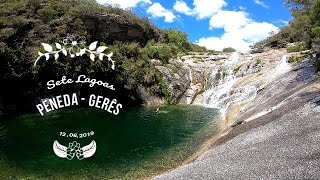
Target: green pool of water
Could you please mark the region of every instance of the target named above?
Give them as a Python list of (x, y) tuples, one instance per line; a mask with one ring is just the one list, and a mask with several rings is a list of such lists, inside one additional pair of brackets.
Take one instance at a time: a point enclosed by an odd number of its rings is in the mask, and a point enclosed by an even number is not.
[[(110, 114), (105, 111), (93, 108), (86, 108), (74, 110), (59, 110), (44, 116), (36, 114), (29, 114), (12, 117), (0, 117), (8, 122), (5, 126), (6, 132), (6, 145), (0, 149), (0, 177), (4, 178), (57, 179), (95, 179), (116, 179), (120, 178), (129, 179), (145, 178), (160, 173), (177, 166), (185, 159), (197, 150), (203, 142), (213, 135), (218, 132), (216, 121), (218, 114), (215, 110), (197, 106), (166, 106), (157, 114), (154, 108), (142, 107), (131, 108), (123, 111), (117, 116)], [(78, 141), (83, 147), (95, 139), (97, 146), (97, 152), (90, 158), (80, 160), (76, 159), (68, 160), (57, 157), (52, 150), (52, 144), (56, 140), (61, 144), (67, 146), (69, 142)], [(60, 136), (60, 132), (73, 133), (85, 133), (94, 131), (93, 136), (80, 139)]]

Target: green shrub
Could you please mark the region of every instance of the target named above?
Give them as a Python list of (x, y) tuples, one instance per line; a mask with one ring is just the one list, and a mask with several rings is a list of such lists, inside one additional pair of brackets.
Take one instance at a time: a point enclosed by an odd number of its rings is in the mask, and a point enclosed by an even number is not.
[(147, 86), (151, 86), (155, 84), (156, 82), (156, 76), (157, 74), (155, 70), (151, 68), (149, 68), (144, 77), (144, 84)]
[(187, 54), (191, 51), (200, 52), (213, 52), (206, 49), (207, 48), (191, 43), (188, 39), (188, 34), (180, 31), (179, 29), (166, 29), (162, 31), (167, 35), (167, 36), (169, 44), (174, 44), (176, 48), (177, 46), (177, 51), (183, 53)]
[(141, 47), (139, 43), (134, 42), (130, 43), (126, 42), (116, 41), (115, 43), (114, 41), (113, 47), (111, 49), (116, 52), (121, 54), (121, 56), (129, 58), (136, 57), (138, 57), (140, 54)]
[(167, 34), (168, 38), (168, 42), (171, 43), (173, 43), (178, 47), (180, 51), (184, 51), (183, 52), (192, 50), (191, 44), (189, 43), (188, 39), (188, 35), (185, 33), (184, 33), (177, 29), (166, 29), (163, 31)]
[(177, 74), (179, 72), (177, 67), (170, 64), (164, 66), (167, 67), (169, 70), (170, 68), (170, 71)]
[(302, 60), (303, 59), (299, 56), (290, 56), (289, 60), (287, 61), (290, 63), (300, 63)]
[(227, 47), (229, 48), (225, 48), (221, 51), (224, 52), (235, 52), (237, 50), (231, 47)]
[(312, 28), (311, 32), (312, 30), (312, 36), (315, 37), (320, 37), (320, 27), (318, 26), (313, 28)]
[(166, 64), (169, 63), (169, 59), (172, 58), (176, 58), (177, 56), (177, 48), (173, 45), (175, 44), (168, 43), (170, 44), (162, 43), (156, 43), (153, 41), (149, 41), (151, 42), (148, 42), (143, 51), (147, 53), (149, 58), (152, 59), (158, 59), (162, 61), (162, 62)]
[[(110, 78), (110, 82), (120, 87), (129, 86), (123, 91), (128, 91), (128, 97), (132, 97), (139, 98), (135, 91), (139, 86), (145, 88), (150, 94), (164, 97), (169, 104), (172, 98), (170, 90), (166, 81), (155, 68), (150, 59), (159, 59), (162, 63), (157, 63), (169, 68), (173, 73), (179, 73), (179, 67), (169, 65), (169, 59), (175, 58), (179, 55), (183, 55), (191, 51), (217, 53), (213, 51), (209, 51), (205, 48), (191, 43), (188, 39), (188, 35), (176, 29), (161, 30), (156, 27), (146, 18), (142, 19), (130, 11), (115, 7), (100, 5), (94, 0), (7, 0), (0, 4), (0, 36), (1, 40), (0, 45), (0, 56), (2, 59), (3, 66), (0, 66), (0, 79), (7, 80), (18, 75), (30, 85), (25, 90), (21, 91), (20, 95), (27, 91), (31, 97), (44, 90), (47, 76), (53, 79), (60, 78), (62, 75), (73, 76), (78, 73), (85, 73), (89, 76), (98, 76), (104, 78)], [(99, 45), (103, 45), (108, 46), (107, 52), (113, 52), (113, 59), (116, 63), (116, 70), (111, 70), (109, 61), (79, 61), (75, 60), (69, 61), (68, 57), (60, 56), (57, 61), (41, 59), (37, 67), (31, 66), (38, 56), (37, 51), (41, 50), (40, 46), (43, 41), (52, 44), (59, 41), (68, 34), (76, 34), (80, 36), (84, 36), (88, 42), (99, 41)], [(115, 20), (125, 23), (129, 22), (134, 26), (139, 26), (150, 31), (153, 34), (158, 34), (165, 38), (158, 38), (148, 35), (142, 40), (136, 39), (124, 40), (105, 31), (101, 32), (99, 31), (105, 24), (102, 17), (108, 14), (114, 14)], [(7, 61), (15, 70), (14, 72), (7, 68)], [(12, 40), (11, 42), (7, 41), (9, 36)], [(147, 39), (152, 37), (157, 40)], [(16, 31), (19, 32), (16, 36)]]
[(222, 77), (226, 77), (228, 74), (225, 70), (222, 70)]
[(238, 66), (234, 68), (233, 71), (234, 74), (238, 73), (241, 67), (242, 66)]
[(258, 58), (256, 61), (256, 66), (261, 65), (263, 65), (263, 63), (262, 59)]
[(158, 50), (159, 59), (165, 63), (169, 63), (169, 59), (173, 57), (174, 55), (171, 50), (169, 46), (163, 45), (165, 46), (161, 46)]
[(158, 77), (160, 87), (162, 91), (164, 94), (165, 102), (166, 104), (170, 104), (172, 99), (172, 93), (168, 86), (168, 83), (166, 79), (161, 76)]
[(1, 29), (0, 32), (0, 39), (4, 39), (7, 38), (12, 35), (16, 32), (16, 29), (10, 28), (3, 28), (5, 29)]
[(287, 51), (288, 53), (295, 52), (300, 52), (302, 50), (300, 46), (301, 45), (292, 45), (294, 46), (287, 47)]
[(42, 8), (44, 9), (40, 9), (38, 12), (39, 15), (41, 19), (45, 22), (50, 22), (50, 21), (55, 19), (58, 18), (58, 12), (53, 9), (47, 8)]

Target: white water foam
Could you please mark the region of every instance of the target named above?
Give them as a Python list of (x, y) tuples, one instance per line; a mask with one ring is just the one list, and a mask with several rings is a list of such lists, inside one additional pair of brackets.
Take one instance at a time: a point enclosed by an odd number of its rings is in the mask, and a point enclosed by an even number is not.
[[(224, 72), (220, 71), (216, 68), (212, 69), (211, 78), (214, 80), (216, 80), (216, 77), (219, 77), (218, 81), (213, 81), (213, 83), (210, 88), (203, 93), (204, 99), (202, 105), (206, 107), (219, 109), (222, 115), (225, 115), (230, 105), (247, 99), (251, 99), (255, 97), (257, 93), (258, 87), (254, 84), (249, 84), (237, 89), (232, 88), (238, 80), (234, 74), (232, 70), (236, 67), (239, 60), (239, 53), (233, 53), (231, 57), (227, 60), (219, 67), (222, 68)], [(285, 54), (281, 59), (276, 65), (274, 69), (269, 73), (271, 75), (267, 79), (273, 80), (279, 76), (289, 71), (291, 68), (287, 61), (287, 57)]]
[(287, 61), (287, 55), (284, 55), (281, 59), (277, 64), (275, 68), (272, 73), (270, 73), (272, 79), (277, 78), (278, 76), (283, 74), (289, 71), (290, 71), (291, 67), (289, 63)]
[[(205, 107), (214, 108), (219, 108), (222, 113), (226, 111), (229, 103), (225, 104), (230, 95), (230, 92), (236, 81), (236, 77), (234, 76), (233, 71), (235, 65), (239, 60), (239, 54), (240, 53), (236, 52), (231, 55), (231, 57), (223, 64), (224, 70), (226, 72), (220, 71), (220, 78), (218, 82), (218, 84), (214, 85), (204, 93), (204, 100), (203, 104)], [(218, 71), (217, 69), (213, 69), (211, 74), (211, 78), (214, 79), (218, 75)]]

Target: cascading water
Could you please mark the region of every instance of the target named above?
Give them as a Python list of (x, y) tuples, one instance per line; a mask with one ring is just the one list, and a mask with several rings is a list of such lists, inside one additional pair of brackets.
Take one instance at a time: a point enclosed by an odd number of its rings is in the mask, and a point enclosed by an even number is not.
[(290, 64), (287, 61), (287, 55), (283, 55), (285, 56), (282, 56), (281, 60), (278, 62), (275, 68), (271, 74), (272, 75), (271, 79), (278, 77), (278, 76), (287, 72), (291, 69), (291, 68)]
[(229, 59), (225, 61), (225, 62), (221, 67), (223, 68), (217, 69), (213, 68), (211, 75), (211, 79), (214, 80), (218, 78), (218, 82), (212, 84), (211, 88), (204, 92), (204, 98), (203, 105), (207, 107), (214, 108), (218, 108), (223, 113), (226, 111), (229, 105), (228, 99), (230, 95), (231, 90), (236, 81), (236, 78), (233, 72), (234, 67), (237, 63), (239, 60), (239, 54), (238, 52), (234, 52)]
[[(211, 75), (211, 87), (203, 93), (204, 100), (203, 101), (203, 106), (211, 108), (215, 108), (219, 109), (223, 117), (227, 111), (229, 106), (232, 104), (256, 97), (258, 88), (261, 84), (260, 80), (256, 82), (254, 81), (250, 81), (245, 85), (241, 87), (234, 87), (237, 82), (241, 77), (237, 78), (234, 73), (235, 66), (239, 66), (239, 53), (236, 52), (231, 55), (231, 57), (218, 67), (213, 69)], [(287, 61), (287, 57), (285, 54), (275, 65), (268, 75), (265, 79), (268, 81), (272, 80), (282, 74), (288, 72), (291, 68)], [(242, 75), (251, 74), (257, 66), (251, 66), (252, 62), (246, 65), (247, 69), (244, 70)]]

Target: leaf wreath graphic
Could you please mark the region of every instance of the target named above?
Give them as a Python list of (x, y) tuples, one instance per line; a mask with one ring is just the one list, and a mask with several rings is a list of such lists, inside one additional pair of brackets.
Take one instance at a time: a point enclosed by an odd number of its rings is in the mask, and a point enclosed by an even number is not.
[(104, 57), (107, 57), (108, 59), (112, 64), (111, 68), (114, 70), (115, 68), (115, 61), (110, 57), (114, 56), (112, 52), (108, 54), (102, 53), (109, 47), (103, 46), (101, 46), (97, 47), (98, 41), (96, 41), (90, 44), (88, 48), (84, 47), (79, 48), (77, 41), (72, 41), (71, 46), (67, 46), (67, 44), (62, 45), (58, 43), (55, 43), (55, 46), (56, 50), (49, 44), (45, 43), (41, 43), (43, 47), (46, 52), (43, 53), (39, 51), (38, 54), (39, 55), (35, 62), (34, 61), (34, 65), (35, 67), (40, 58), (45, 57), (47, 61), (53, 54), (55, 61), (59, 58), (61, 52), (65, 57), (69, 54), (72, 59), (76, 56), (82, 56), (85, 54), (89, 54), (90, 59), (95, 62), (96, 58), (100, 59), (102, 61)]
[(93, 140), (90, 144), (85, 146), (81, 148), (80, 145), (80, 143), (78, 143), (75, 141), (74, 140), (71, 144), (70, 142), (68, 147), (61, 145), (58, 141), (54, 141), (53, 146), (53, 150), (56, 155), (61, 158), (65, 158), (69, 160), (72, 160), (75, 156), (80, 160), (85, 159), (83, 158), (88, 158), (94, 155), (96, 151), (96, 142)]

